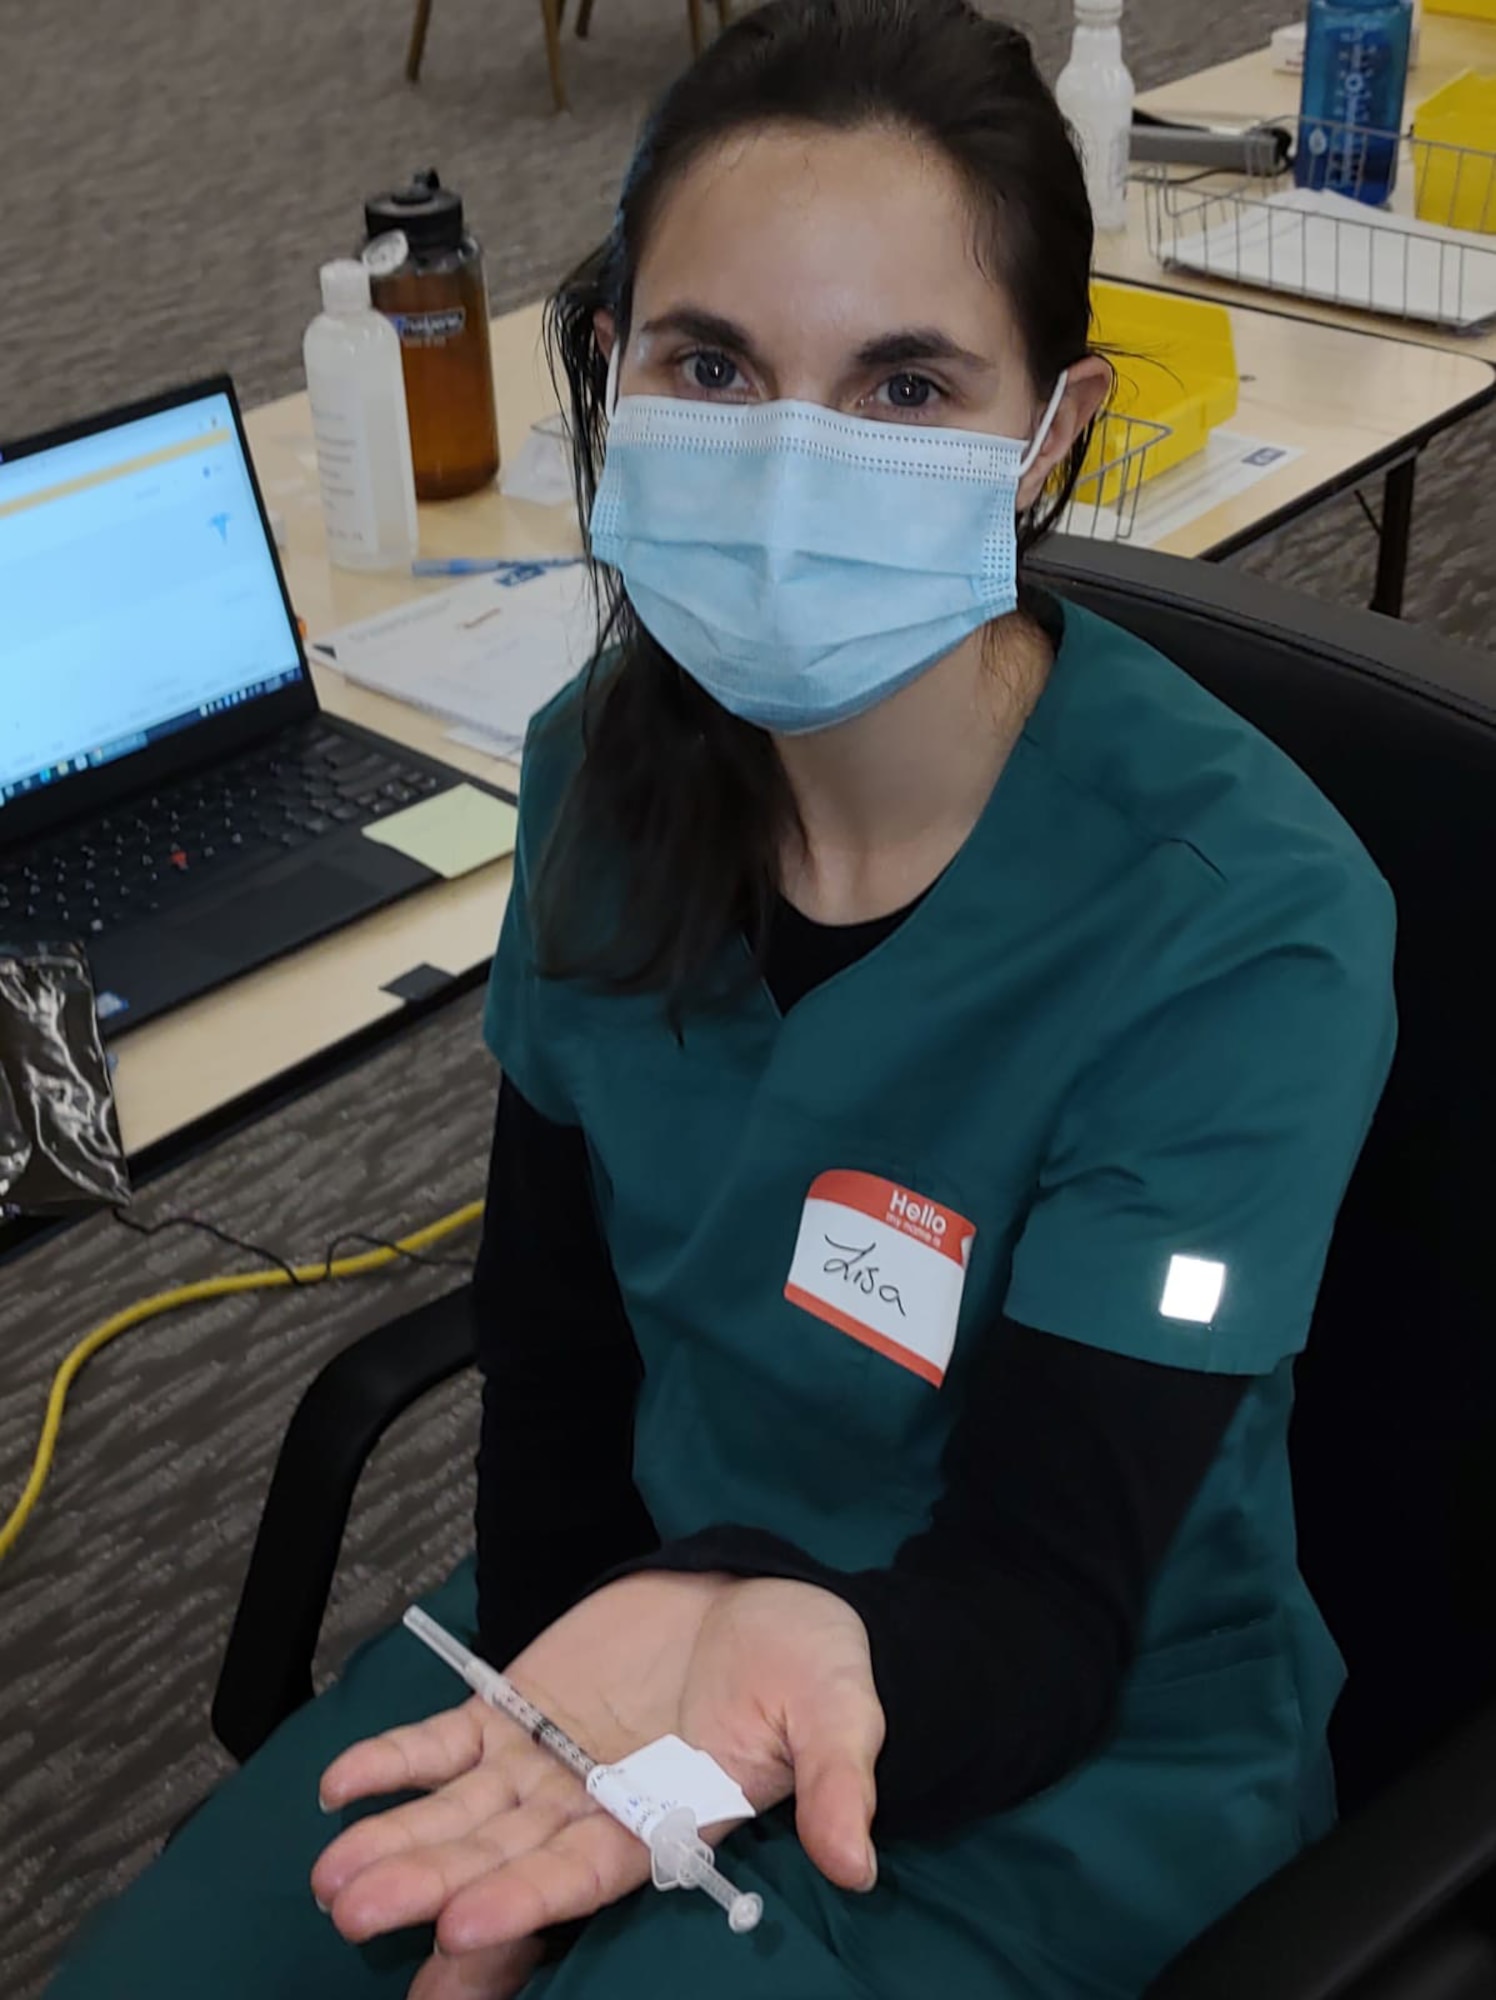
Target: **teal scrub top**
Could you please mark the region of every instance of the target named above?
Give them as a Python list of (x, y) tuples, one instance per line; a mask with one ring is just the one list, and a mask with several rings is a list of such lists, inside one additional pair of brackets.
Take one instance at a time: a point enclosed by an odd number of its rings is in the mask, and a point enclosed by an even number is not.
[(1335, 1214), (1383, 1084), (1394, 1042), (1392, 896), (1350, 829), (1289, 759), (1154, 650), (1090, 612), (1065, 606), (1063, 641), (1044, 691), (965, 846), (893, 935), (781, 1016), (761, 983), (672, 1033), (656, 996), (622, 996), (536, 974), (527, 913), (529, 884), (582, 747), (575, 685), (536, 720), (525, 756), (514, 886), (493, 970), (485, 1033), (506, 1073), (544, 1115), (584, 1131), (599, 1216), (644, 1366), (635, 1424), (635, 1481), (665, 1539), (727, 1521), (774, 1531), (838, 1568), (880, 1566), (927, 1523), (975, 1348), (1009, 1319), (1150, 1363), (1253, 1379), (1151, 1593), (1141, 1649), (1107, 1747), (1051, 1790), (934, 1843), (886, 1842), (876, 1918), (803, 1867), (794, 1880), (860, 1994), (1132, 1994), (1196, 1932), (1325, 1827), (1334, 1810), (1325, 1736), (1343, 1665), (1298, 1572), (1286, 1442), (1294, 1357), (1307, 1333)]

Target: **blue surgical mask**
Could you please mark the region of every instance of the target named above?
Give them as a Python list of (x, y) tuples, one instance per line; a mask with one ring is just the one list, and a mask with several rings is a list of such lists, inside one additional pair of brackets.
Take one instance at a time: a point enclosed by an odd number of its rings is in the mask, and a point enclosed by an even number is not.
[(643, 628), (725, 709), (749, 723), (784, 735), (819, 730), (858, 715), (914, 680), (979, 627), (1017, 604), (1016, 506), (1019, 483), (1042, 447), (1065, 390), (1063, 373), (1031, 443), (979, 433), (855, 418), (803, 402), (731, 405), (658, 397), (625, 397), (612, 410), (604, 467), (591, 517), (591, 552), (618, 571)]

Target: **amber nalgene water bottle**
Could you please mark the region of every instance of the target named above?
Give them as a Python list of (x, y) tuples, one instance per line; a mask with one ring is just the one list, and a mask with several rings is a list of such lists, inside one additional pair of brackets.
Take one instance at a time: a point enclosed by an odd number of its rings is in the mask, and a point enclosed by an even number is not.
[(368, 257), (373, 305), (390, 319), (400, 337), (417, 498), (424, 501), (454, 498), (491, 483), (500, 463), (493, 392), (486, 288), (480, 244), (465, 229), (461, 196), (443, 187), (434, 169), (415, 174), (409, 186), (368, 200), (364, 210), (369, 239), (404, 237), (405, 255), (400, 259), (398, 242), (382, 241)]

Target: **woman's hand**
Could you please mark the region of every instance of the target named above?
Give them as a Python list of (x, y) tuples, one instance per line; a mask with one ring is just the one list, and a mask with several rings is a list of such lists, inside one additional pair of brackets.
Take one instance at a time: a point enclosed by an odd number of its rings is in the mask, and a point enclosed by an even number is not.
[[(837, 1596), (803, 1583), (650, 1573), (625, 1579), (590, 1596), (541, 1635), (508, 1669), (516, 1684), (593, 1755), (608, 1763), (669, 1732), (713, 1754), (760, 1811), (795, 1792), (797, 1829), (807, 1852), (832, 1882), (850, 1890), (870, 1887), (877, 1871), (869, 1835), (875, 1804), (874, 1768), (884, 1731), (862, 1622)], [(324, 1773), (320, 1796), (329, 1810), (377, 1793), (416, 1788), (429, 1796), (356, 1824), (331, 1844), (315, 1865), (312, 1889), (342, 1934), (353, 1941), (418, 1922), (436, 1921), (439, 1952), (411, 1988), (414, 2000), (508, 2000), (538, 1960), (533, 1934), (549, 1925), (593, 1912), (649, 1880), (648, 1850), (590, 1801), (582, 1782), (476, 1697), (454, 1710), (352, 1747)]]

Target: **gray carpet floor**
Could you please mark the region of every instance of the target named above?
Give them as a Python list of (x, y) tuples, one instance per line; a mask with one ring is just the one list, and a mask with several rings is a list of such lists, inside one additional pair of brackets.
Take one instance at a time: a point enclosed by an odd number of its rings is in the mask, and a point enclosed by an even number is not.
[[(536, 296), (603, 233), (641, 106), (686, 57), (685, 11), (675, 0), (601, 0), (590, 42), (566, 41), (572, 113), (553, 118), (534, 0), (437, 0), (422, 85), (402, 81), (407, 0), (263, 0), (228, 8), (191, 0), (0, 0), (0, 437), (224, 366), (249, 404), (300, 386), (300, 335), (315, 306), (316, 264), (356, 244), (362, 195), (433, 161), (464, 194), (486, 250), (496, 309)], [(318, 1292), (224, 1301), (135, 1330), (93, 1362), (70, 1401), (56, 1469), (28, 1532), (0, 1572), (0, 1995), (31, 2000), (77, 1920), (145, 1865), (163, 1835), (228, 1768), (208, 1733), (207, 1706), (275, 1447), (299, 1392), (329, 1352), (457, 1277), (455, 1271), (409, 1271)], [(152, 1182), (139, 1204), (145, 1218), (187, 1209), (284, 1250), (314, 1256), (345, 1227), (393, 1233), (479, 1193), (494, 1083), (469, 999), (378, 1056)], [(23, 1483), (53, 1369), (81, 1334), (137, 1295), (226, 1268), (229, 1254), (187, 1233), (141, 1241), (98, 1218), (0, 1268), (0, 1511)], [(325, 1638), (323, 1671), (457, 1557), (467, 1543), (475, 1404), (470, 1380), (435, 1398), (389, 1438), (364, 1482)], [(1485, 415), (1430, 450), (1421, 482), (1409, 615), (1477, 647), (1488, 645), (1496, 523), (1496, 416)], [(1290, 0), (1241, 0), (1212, 24), (1192, 0), (1136, 0), (1127, 29), (1132, 64), (1144, 85), (1248, 49), (1295, 10)], [(1349, 498), (1250, 553), (1245, 566), (1328, 598), (1365, 603), (1375, 560), (1371, 534)], [(1016, 11), (1054, 75), (1066, 42), (1063, 0), (1025, 0)], [(165, 2000), (191, 1991), (164, 1968)]]

